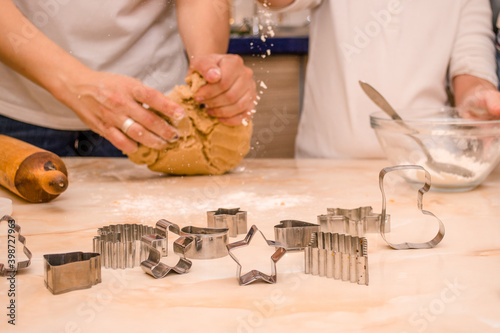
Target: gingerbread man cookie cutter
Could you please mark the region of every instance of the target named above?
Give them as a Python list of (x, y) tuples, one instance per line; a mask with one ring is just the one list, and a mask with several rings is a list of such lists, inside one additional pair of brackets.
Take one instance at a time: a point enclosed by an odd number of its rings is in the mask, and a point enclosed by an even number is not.
[(165, 237), (156, 234), (154, 235), (144, 235), (141, 240), (148, 246), (150, 250), (148, 258), (140, 264), (143, 271), (157, 279), (167, 276), (170, 272), (174, 272), (178, 274), (183, 274), (188, 273), (192, 265), (192, 262), (186, 258), (184, 254), (188, 248), (192, 245), (193, 241), (190, 237), (180, 237), (173, 243), (174, 253), (181, 253), (179, 260), (175, 266), (170, 266), (161, 262), (162, 255), (158, 248), (161, 248), (161, 243)]
[(168, 243), (168, 230), (178, 235), (180, 234), (180, 229), (178, 225), (169, 221), (164, 219), (159, 219), (156, 224), (155, 229), (157, 234), (143, 235), (141, 241), (149, 250), (148, 256), (140, 265), (143, 271), (157, 279), (163, 278), (171, 272), (182, 274), (188, 273), (192, 265), (192, 262), (186, 258), (185, 253), (191, 247), (193, 242), (193, 238), (184, 236), (179, 237), (173, 244), (174, 253), (179, 254), (179, 260), (175, 266), (170, 266), (161, 262), (161, 258), (168, 254), (167, 241)]

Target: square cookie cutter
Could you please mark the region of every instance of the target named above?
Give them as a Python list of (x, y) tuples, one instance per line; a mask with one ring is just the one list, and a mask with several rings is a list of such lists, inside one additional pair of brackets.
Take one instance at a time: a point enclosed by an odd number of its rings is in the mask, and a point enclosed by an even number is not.
[(101, 265), (99, 253), (94, 253), (72, 252), (73, 253), (50, 254), (44, 255), (44, 279), (45, 285), (50, 292), (56, 295), (75, 290), (90, 288), (90, 287), (101, 282)]

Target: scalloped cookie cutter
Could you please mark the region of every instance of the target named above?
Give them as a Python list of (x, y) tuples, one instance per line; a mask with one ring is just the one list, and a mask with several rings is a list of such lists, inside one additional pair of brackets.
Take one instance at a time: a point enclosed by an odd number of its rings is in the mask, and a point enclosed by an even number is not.
[[(154, 227), (146, 225), (136, 224), (118, 224), (101, 227), (97, 230), (98, 235), (93, 238), (93, 251), (101, 254), (101, 264), (106, 268), (121, 269), (138, 267), (142, 261), (148, 257), (149, 253), (149, 248), (141, 242), (142, 236), (150, 234), (159, 234), (165, 236), (165, 230), (158, 230)], [(167, 256), (167, 237), (164, 237), (161, 251), (163, 256)]]
[[(0, 263), (0, 276), (6, 276), (7, 274), (11, 274), (25, 268), (29, 267), (31, 263), (32, 254), (30, 250), (26, 246), (26, 238), (21, 235), (21, 228), (10, 215), (5, 215), (0, 219), (0, 223), (4, 221), (8, 222), (8, 230), (14, 230), (17, 235), (17, 239), (23, 246), (23, 252), (26, 256), (28, 260), (21, 261), (16, 263), (12, 265), (8, 263), (4, 265), (5, 264)], [(8, 234), (7, 243), (7, 247), (10, 248), (11, 244), (10, 239), (11, 241), (10, 234)], [(17, 245), (14, 240), (13, 246), (15, 251)], [(14, 259), (17, 261), (17, 258)]]
[(367, 242), (367, 238), (336, 233), (324, 232), (315, 232), (312, 235), (311, 243), (305, 248), (305, 273), (344, 281), (348, 281), (363, 285), (368, 285), (368, 265)]
[(385, 220), (387, 215), (386, 212), (386, 198), (384, 190), (384, 177), (389, 173), (395, 171), (416, 169), (425, 172), (425, 182), (423, 186), (418, 189), (417, 200), (417, 208), (425, 215), (433, 216), (438, 221), (439, 229), (434, 238), (427, 242), (421, 243), (415, 243), (407, 242), (396, 244), (389, 242), (386, 238), (386, 233), (385, 224), (380, 224), (380, 233), (382, 237), (390, 247), (397, 250), (406, 249), (423, 249), (432, 248), (439, 244), (444, 237), (445, 233), (445, 228), (443, 223), (439, 218), (429, 211), (423, 209), (423, 195), (428, 192), (431, 186), (431, 177), (429, 172), (419, 165), (400, 165), (398, 166), (388, 167), (381, 170), (379, 174), (379, 185), (382, 196), (382, 208), (381, 219)]

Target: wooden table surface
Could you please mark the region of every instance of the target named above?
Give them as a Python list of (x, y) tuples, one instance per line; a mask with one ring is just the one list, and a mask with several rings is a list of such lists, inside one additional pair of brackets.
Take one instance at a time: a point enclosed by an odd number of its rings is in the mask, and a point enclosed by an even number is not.
[[(369, 286), (304, 274), (304, 252), (289, 252), (277, 263), (278, 279), (276, 284), (258, 283), (240, 287), (236, 278), (236, 264), (229, 256), (211, 260), (193, 260), (191, 271), (183, 276), (173, 274), (158, 280), (144, 273), (140, 267), (122, 270), (102, 269), (102, 283), (86, 289), (53, 296), (44, 285), (43, 255), (76, 251), (91, 252), (93, 237), (99, 227), (112, 224), (133, 223), (153, 225), (161, 218), (181, 225), (206, 226), (206, 211), (236, 207), (248, 212), (248, 226), (256, 224), (268, 239), (274, 239), (274, 225), (287, 218), (316, 223), (317, 215), (325, 214), (328, 207), (349, 208), (372, 206), (375, 212), (380, 212), (382, 200), (378, 176), (381, 169), (390, 165), (384, 160), (333, 160), (247, 159), (232, 173), (220, 176), (176, 177), (160, 175), (123, 159), (66, 158), (70, 184), (66, 192), (51, 202), (43, 204), (29, 204), (0, 188), (0, 197), (13, 199), (13, 216), (21, 227), (33, 256), (31, 266), (17, 273), (15, 280), (15, 298), (9, 296), (10, 281), (3, 278), (0, 284), (0, 332), (7, 332), (272, 332), (455, 332), (500, 332), (500, 233), (500, 170), (499, 166), (476, 190), (458, 193), (429, 192), (424, 197), (424, 209), (431, 211), (445, 223), (446, 234), (442, 242), (434, 249), (397, 251), (389, 248), (379, 234), (368, 234)], [(417, 191), (394, 175), (386, 180), (387, 211), (391, 216), (391, 241), (420, 241), (430, 239), (437, 232), (436, 221), (420, 212), (416, 206)], [(235, 251), (245, 271), (253, 269), (269, 272), (272, 249), (258, 236), (248, 247)], [(9, 303), (15, 300), (15, 326), (8, 324)], [(229, 242), (242, 239), (244, 235), (240, 235)], [(164, 260), (175, 260), (175, 255)], [(5, 236), (4, 222), (1, 230)]]

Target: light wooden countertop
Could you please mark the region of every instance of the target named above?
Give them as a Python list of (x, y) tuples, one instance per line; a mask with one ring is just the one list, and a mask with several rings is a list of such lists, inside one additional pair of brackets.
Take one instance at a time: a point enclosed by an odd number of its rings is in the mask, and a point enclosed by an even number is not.
[[(247, 159), (234, 172), (222, 176), (170, 177), (157, 174), (123, 159), (65, 158), (69, 173), (69, 189), (56, 199), (46, 204), (29, 204), (0, 188), (0, 196), (13, 199), (13, 215), (27, 240), (27, 246), (33, 253), (32, 265), (16, 275), (16, 327), (7, 324), (9, 280), (2, 278), (0, 287), (0, 332), (258, 332), (444, 332), (500, 332), (500, 243), (500, 166), (474, 191), (458, 193), (428, 192), (424, 197), (424, 209), (431, 211), (444, 222), (446, 229), (444, 240), (434, 249), (397, 251), (388, 247), (379, 234), (367, 234), (370, 282), (368, 286), (303, 274), (304, 257), (302, 252), (289, 252), (277, 263), (278, 279), (276, 284), (260, 283), (239, 287), (236, 277), (236, 264), (229, 256), (212, 260), (193, 260), (191, 271), (184, 275), (171, 275), (157, 281), (139, 268), (120, 270), (102, 269), (102, 282), (88, 289), (53, 295), (44, 287), (43, 254), (79, 251), (92, 252), (92, 237), (100, 226), (122, 223), (137, 223), (153, 225), (161, 218), (177, 223), (181, 227), (189, 225), (206, 226), (206, 212), (220, 208), (238, 207), (248, 212), (248, 226), (257, 225), (269, 239), (274, 239), (273, 226), (286, 218), (312, 222), (329, 207), (349, 208), (372, 206), (375, 212), (380, 212), (382, 202), (378, 176), (381, 169), (390, 165), (385, 160), (337, 160)], [(388, 212), (391, 216), (393, 241), (414, 241), (436, 233), (434, 221), (420, 221), (423, 215), (416, 208), (416, 190), (395, 177), (387, 180)], [(270, 248), (258, 240), (236, 253), (245, 271), (256, 269), (268, 272), (270, 268)], [(229, 241), (242, 239), (244, 234)]]

